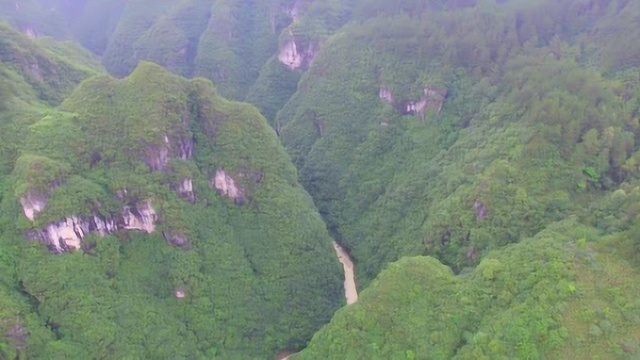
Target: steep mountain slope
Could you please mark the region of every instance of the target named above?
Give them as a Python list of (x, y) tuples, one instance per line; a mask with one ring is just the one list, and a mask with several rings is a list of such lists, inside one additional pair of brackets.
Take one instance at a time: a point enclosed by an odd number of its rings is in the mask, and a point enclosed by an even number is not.
[(597, 233), (576, 223), (575, 218), (554, 224), (534, 237), (508, 247), (502, 251), (489, 253), (472, 272), (456, 277), (450, 269), (431, 257), (407, 257), (389, 265), (361, 295), (358, 303), (339, 310), (329, 324), (315, 335), (309, 347), (291, 359), (511, 359), (542, 358), (564, 359), (609, 358), (631, 359), (640, 355), (640, 334), (637, 330), (640, 308), (638, 301), (640, 274), (633, 265), (581, 237), (588, 233), (590, 238)]
[[(12, 170), (21, 145), (28, 135), (28, 126), (34, 123), (50, 110), (49, 106), (59, 104), (82, 79), (104, 72), (98, 62), (76, 44), (58, 43), (46, 37), (33, 42), (16, 31), (4, 25), (0, 25), (0, 182), (2, 189), (0, 197), (4, 199), (12, 193), (8, 176)], [(43, 321), (33, 310), (33, 298), (21, 292), (18, 285), (17, 265), (15, 259), (16, 249), (6, 246), (3, 241), (0, 251), (0, 358), (15, 358), (19, 354), (24, 355), (28, 340), (36, 342), (49, 336), (49, 332), (43, 326)], [(16, 226), (8, 223), (5, 218), (2, 222), (2, 233)]]
[(111, 74), (121, 77), (129, 74), (140, 60), (152, 61), (184, 76), (201, 76), (212, 80), (223, 96), (238, 100), (250, 99), (272, 123), (276, 113), (295, 91), (300, 74), (306, 69), (324, 40), (349, 20), (355, 3), (333, 0), (314, 1), (300, 0), (239, 1), (229, 0), (150, 1), (146, 0), (98, 1), (76, 0), (54, 1), (32, 0), (27, 2), (0, 1), (0, 19), (7, 21), (16, 28), (32, 37), (47, 35), (62, 39), (76, 39), (84, 46), (102, 57), (102, 63)]
[[(8, 28), (1, 44), (0, 112), (7, 142), (2, 144), (0, 273), (0, 325), (2, 357), (23, 354), (38, 358), (148, 357), (269, 358), (280, 350), (299, 351), (341, 302), (340, 268), (332, 253), (330, 236), (298, 179), (310, 194), (334, 238), (354, 255), (361, 300), (339, 311), (296, 358), (616, 358), (639, 357), (638, 298), (640, 167), (640, 48), (628, 40), (638, 32), (639, 3), (626, 0), (509, 1), (441, 0), (392, 2), (379, 0), (271, 1), (194, 0), (177, 2), (133, 0), (108, 2), (60, 1), (46, 33), (82, 40), (120, 80), (105, 75), (86, 80), (68, 97), (78, 81), (101, 70), (90, 56), (46, 38), (31, 42)], [(221, 94), (252, 101), (273, 126), (298, 170), (294, 166), (255, 107), (223, 100), (209, 81), (184, 79), (142, 59), (148, 59), (180, 75), (212, 78)], [(48, 21), (38, 10), (16, 10), (11, 22), (29, 35), (38, 35), (30, 16)], [(109, 14), (87, 32), (78, 32), (71, 19), (89, 9)], [(31, 56), (6, 56), (7, 43), (12, 53), (43, 54), (36, 64), (52, 62), (54, 70), (39, 78)]]
[[(201, 79), (189, 81), (171, 74), (157, 65), (142, 63), (129, 77), (119, 80), (104, 75), (85, 80), (57, 109), (27, 127), (11, 177), (4, 180), (2, 249), (9, 250), (2, 269), (12, 276), (5, 281), (18, 303), (2, 314), (7, 337), (2, 347), (7, 354), (18, 352), (35, 358), (154, 357), (210, 357), (235, 358), (264, 356), (285, 348), (298, 349), (331, 315), (343, 298), (340, 268), (322, 220), (314, 210), (312, 201), (296, 181), (296, 172), (274, 134), (257, 110), (249, 105), (230, 102), (219, 97), (210, 82)], [(36, 242), (26, 243), (25, 235)]]
[[(583, 67), (583, 62), (601, 58), (589, 43), (602, 24), (623, 11), (638, 11), (632, 3), (622, 10), (613, 3), (604, 8), (578, 0), (561, 6), (551, 2), (480, 6), (446, 13), (431, 12), (380, 17), (346, 27), (329, 39), (298, 86), (298, 91), (279, 113), (275, 126), (280, 127), (281, 138), (299, 169), (301, 179), (337, 238), (353, 252), (362, 285), (374, 277), (386, 263), (407, 255), (433, 254), (457, 272), (467, 266), (475, 266), (486, 252), (535, 234), (547, 225), (572, 213), (588, 216), (588, 204), (626, 181), (636, 181), (638, 93), (637, 68)], [(540, 11), (556, 14), (558, 14), (547, 23), (530, 16)], [(599, 14), (601, 22), (586, 22)], [(566, 22), (575, 26), (564, 30), (560, 26)]]
[(73, 43), (60, 43), (50, 38), (42, 38), (35, 41), (30, 40), (25, 36), (3, 24), (0, 24), (0, 118), (0, 177), (10, 172), (18, 152), (18, 147), (26, 135), (26, 127), (41, 118), (51, 105), (58, 105), (80, 82), (87, 77), (106, 72), (88, 51)]

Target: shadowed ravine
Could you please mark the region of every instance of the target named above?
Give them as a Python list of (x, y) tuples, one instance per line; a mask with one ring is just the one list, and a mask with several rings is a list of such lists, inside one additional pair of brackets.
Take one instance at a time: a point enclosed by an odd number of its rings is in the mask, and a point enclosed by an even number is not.
[[(347, 304), (348, 305), (355, 303), (358, 299), (358, 295), (354, 273), (354, 266), (353, 261), (348, 253), (338, 244), (338, 243), (332, 242), (339, 262), (343, 265), (344, 273), (344, 284), (345, 296)], [(286, 360), (290, 358), (290, 356), (296, 354), (293, 352), (285, 350), (276, 355), (275, 360)]]

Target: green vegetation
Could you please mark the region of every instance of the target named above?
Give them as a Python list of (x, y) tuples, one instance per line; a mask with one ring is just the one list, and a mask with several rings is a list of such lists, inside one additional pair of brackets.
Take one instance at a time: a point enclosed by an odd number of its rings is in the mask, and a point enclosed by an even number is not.
[[(32, 39), (3, 24), (0, 30), (0, 358), (270, 358), (281, 351), (300, 351), (294, 359), (634, 359), (640, 357), (640, 272), (640, 46), (631, 40), (638, 34), (639, 3), (627, 0), (412, 0), (399, 3), (380, 0), (308, 0), (57, 1), (34, 0), (22, 2), (0, 1), (0, 18)], [(358, 302), (334, 312), (342, 303), (341, 268), (333, 255), (331, 236), (353, 255), (360, 297)], [(94, 53), (113, 76), (106, 75)]]
[[(129, 77), (119, 80), (102, 74), (83, 81), (71, 95), (49, 76), (41, 80), (66, 98), (56, 110), (45, 105), (52, 101), (35, 91), (41, 83), (28, 79), (30, 67), (21, 67), (19, 59), (32, 57), (53, 67), (63, 56), (70, 69), (91, 69), (91, 58), (49, 40), (36, 43), (11, 32), (15, 56), (6, 49), (3, 61), (7, 76), (27, 79), (5, 93), (7, 110), (2, 112), (13, 156), (3, 157), (8, 171), (1, 178), (2, 186), (1, 286), (0, 347), (3, 357), (54, 358), (115, 358), (130, 357), (245, 358), (274, 354), (283, 348), (300, 349), (341, 303), (340, 267), (334, 255), (327, 231), (310, 198), (297, 182), (296, 171), (271, 128), (253, 106), (221, 99), (210, 82), (200, 79), (189, 81), (150, 63), (142, 63)], [(153, 234), (119, 231), (102, 238), (97, 232), (84, 233), (80, 250), (55, 256), (37, 242), (24, 242), (24, 232), (40, 229), (63, 219), (117, 218), (125, 206), (133, 207), (148, 199), (158, 216)], [(216, 192), (211, 183), (218, 170), (223, 169), (243, 191), (243, 206)], [(34, 222), (27, 222), (18, 200), (30, 197), (48, 201)], [(189, 179), (193, 189), (179, 190), (184, 179)], [(183, 291), (185, 298), (176, 298), (176, 291)], [(25, 115), (12, 114), (25, 109)]]
[(553, 224), (535, 236), (498, 252), (489, 252), (474, 270), (457, 276), (450, 269), (431, 257), (408, 257), (388, 265), (361, 295), (358, 303), (339, 310), (330, 323), (315, 335), (309, 347), (292, 359), (317, 359), (332, 358), (355, 359), (515, 359), (538, 358), (570, 359), (575, 358), (637, 358), (640, 335), (636, 328), (640, 309), (637, 302), (639, 271), (625, 261), (614, 264), (610, 254), (597, 254), (596, 245), (576, 239), (586, 232), (594, 235), (594, 229), (582, 228), (572, 219)]
[(18, 32), (3, 24), (0, 24), (0, 60), (3, 64), (1, 69), (4, 78), (12, 82), (19, 82), (13, 85), (13, 93), (25, 100), (35, 97), (52, 105), (56, 105), (75, 88), (78, 83), (89, 76), (94, 75), (102, 71), (98, 63), (77, 45), (67, 46), (57, 45), (50, 40), (44, 39), (38, 43), (45, 46), (39, 46)]
[(119, 77), (128, 75), (141, 60), (151, 61), (183, 76), (200, 76), (212, 80), (222, 95), (237, 100), (250, 99), (272, 123), (276, 113), (295, 91), (300, 72), (285, 69), (277, 60), (278, 49), (291, 39), (302, 49), (317, 49), (324, 40), (346, 23), (351, 16), (351, 4), (341, 1), (311, 2), (307, 0), (265, 1), (215, 0), (155, 1), (151, 7), (147, 0), (91, 1), (84, 0), (59, 1), (32, 0), (18, 6), (12, 1), (0, 1), (0, 20), (6, 20), (15, 27), (34, 36), (46, 35), (66, 40), (72, 38), (96, 54), (101, 55), (104, 66), (112, 74)]
[[(284, 142), (299, 170), (302, 183), (311, 194), (333, 233), (351, 250), (357, 261), (360, 284), (367, 284), (387, 263), (408, 255), (432, 254), (458, 272), (479, 262), (483, 253), (534, 235), (548, 224), (572, 213), (588, 216), (589, 203), (623, 183), (634, 180), (637, 126), (637, 90), (633, 81), (638, 69), (586, 66), (582, 63), (598, 60), (588, 36), (618, 12), (613, 3), (608, 7), (589, 6), (578, 1), (574, 4), (512, 2), (504, 5), (487, 4), (443, 13), (409, 11), (391, 16), (377, 16), (362, 23), (345, 26), (324, 45), (293, 96), (276, 118)], [(425, 89), (447, 88), (443, 111), (427, 110), (423, 116), (403, 116), (399, 108), (407, 100), (418, 100)], [(389, 90), (396, 100), (393, 107), (378, 98), (380, 88)], [(561, 19), (541, 20), (530, 14), (558, 12)], [(570, 11), (579, 5), (583, 10), (580, 15)], [(587, 22), (598, 14), (600, 22)], [(575, 25), (558, 29), (559, 23)]]
[(0, 24), (0, 120), (0, 177), (10, 172), (19, 151), (18, 147), (24, 141), (29, 126), (49, 112), (48, 106), (59, 104), (77, 85), (81, 81), (90, 76), (104, 72), (98, 62), (85, 50), (74, 44), (57, 42), (50, 38), (43, 38), (33, 41), (4, 24)]

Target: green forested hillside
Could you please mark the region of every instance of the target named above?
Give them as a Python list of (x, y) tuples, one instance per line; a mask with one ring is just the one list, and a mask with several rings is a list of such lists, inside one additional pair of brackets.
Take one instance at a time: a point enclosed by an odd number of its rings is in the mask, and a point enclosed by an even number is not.
[[(0, 18), (32, 37), (51, 36), (61, 39), (74, 39), (93, 52), (101, 56), (102, 63), (111, 74), (120, 77), (128, 75), (140, 60), (153, 61), (182, 76), (200, 76), (212, 80), (222, 95), (237, 100), (250, 99), (272, 123), (276, 113), (294, 92), (298, 79), (326, 38), (342, 26), (351, 18), (355, 5), (350, 2), (327, 0), (313, 2), (306, 0), (266, 1), (214, 0), (155, 1), (151, 6), (148, 0), (95, 1), (91, 0), (73, 0), (57, 1), (31, 0), (27, 2), (0, 1)], [(297, 45), (296, 56), (303, 60), (293, 68), (289, 68), (281, 58), (292, 43)]]
[(42, 38), (34, 42), (7, 26), (0, 23), (0, 108), (2, 119), (0, 123), (0, 177), (8, 174), (17, 155), (19, 146), (26, 136), (26, 127), (44, 116), (50, 106), (58, 105), (84, 78), (104, 72), (98, 62), (85, 50), (76, 44), (68, 43), (59, 43), (50, 38)]
[[(632, 16), (640, 11), (636, 3), (623, 1), (515, 2), (499, 5), (487, 2), (452, 12), (400, 11), (392, 16), (377, 16), (343, 27), (317, 55), (288, 104), (278, 114), (275, 125), (281, 128), (281, 138), (300, 170), (300, 177), (337, 239), (349, 248), (357, 264), (358, 286), (367, 287), (358, 304), (343, 310), (314, 339), (300, 358), (637, 358), (638, 336), (632, 330), (638, 320), (635, 311), (638, 241), (635, 229), (639, 214), (634, 204), (637, 191), (638, 123), (638, 55), (634, 46), (625, 46), (622, 34), (637, 31)], [(512, 262), (514, 267), (505, 271), (505, 282), (496, 288), (478, 280), (495, 258), (501, 263)], [(534, 267), (534, 262), (551, 257), (575, 270), (552, 275)], [(431, 255), (450, 267), (459, 277), (434, 268), (432, 258), (401, 259), (409, 255)], [(554, 235), (543, 229), (571, 216), (569, 230)], [(575, 256), (584, 250), (591, 254), (587, 264)], [(519, 285), (523, 303), (511, 299)], [(555, 255), (537, 253), (561, 246)], [(407, 111), (409, 105), (417, 109), (422, 101), (425, 110)], [(585, 226), (584, 234), (571, 229)], [(482, 303), (487, 295), (492, 303)]]
[[(562, 8), (551, 2), (482, 6), (446, 13), (403, 14), (373, 18), (361, 24), (348, 25), (330, 39), (300, 83), (297, 93), (278, 114), (277, 125), (282, 127), (281, 138), (299, 169), (302, 181), (335, 234), (354, 252), (362, 284), (373, 278), (385, 264), (406, 255), (433, 254), (457, 271), (477, 264), (484, 253), (535, 234), (548, 224), (572, 213), (589, 216), (589, 203), (635, 177), (637, 118), (637, 68), (609, 65), (590, 41), (604, 23), (617, 14), (616, 3), (604, 8), (578, 1)], [(409, 100), (415, 102), (444, 89), (446, 93), (440, 112), (435, 102), (416, 115), (404, 115)], [(552, 18), (545, 23), (522, 14), (559, 11), (558, 17), (576, 26), (565, 30)], [(393, 105), (381, 97), (383, 90), (393, 96)], [(580, 4), (585, 7), (580, 16), (571, 12)], [(603, 22), (586, 22), (599, 14)], [(630, 3), (622, 11), (636, 11)]]
[(110, 73), (120, 77), (128, 75), (140, 60), (147, 60), (160, 64), (177, 73), (186, 76), (198, 75), (214, 80), (222, 94), (236, 99), (244, 99), (248, 90), (258, 77), (261, 67), (278, 51), (278, 38), (281, 31), (302, 15), (308, 5), (308, 1), (252, 1), (220, 0), (156, 1), (152, 5), (147, 0), (114, 1), (109, 2), (81, 0), (51, 2), (47, 1), (33, 0), (26, 2), (0, 1), (0, 18), (32, 36), (48, 35), (63, 39), (75, 39), (95, 53), (101, 55), (103, 64)]
[[(218, 0), (0, 1), (0, 18), (12, 25), (0, 29), (0, 358), (262, 358), (302, 350), (293, 359), (634, 359), (640, 357), (639, 308), (640, 225), (640, 47), (633, 40), (639, 29), (640, 3), (628, 0), (422, 0), (395, 2), (378, 0), (260, 1)], [(342, 272), (331, 245), (332, 237), (353, 256), (360, 300), (334, 312), (343, 303)]]
[[(132, 357), (155, 358), (241, 358), (258, 357), (302, 346), (342, 302), (340, 269), (323, 223), (311, 200), (297, 182), (296, 172), (272, 130), (254, 107), (221, 99), (210, 82), (202, 79), (187, 81), (151, 63), (143, 63), (128, 77), (118, 80), (103, 74), (83, 81), (71, 95), (60, 87), (56, 95), (66, 98), (58, 108), (48, 107), (35, 96), (14, 99), (12, 87), (2, 88), (7, 109), (1, 113), (9, 138), (20, 136), (3, 160), (11, 173), (2, 176), (2, 302), (0, 351), (8, 358), (115, 358)], [(32, 56), (49, 51), (16, 34), (16, 48), (4, 48), (14, 56), (2, 62), (17, 76), (31, 76), (14, 61), (21, 52)], [(63, 56), (62, 48), (51, 42), (51, 54), (40, 62)], [(38, 84), (26, 83), (15, 90), (33, 92)], [(29, 109), (25, 114), (13, 113), (19, 109)]]
[(456, 276), (451, 270), (432, 257), (406, 257), (389, 265), (361, 295), (358, 303), (339, 310), (329, 324), (315, 335), (309, 347), (292, 359), (526, 359), (552, 358), (557, 359), (636, 359), (640, 353), (640, 334), (637, 330), (640, 308), (637, 300), (639, 275), (636, 266), (619, 258), (620, 254), (589, 243), (598, 230), (581, 227), (573, 218), (552, 225), (532, 238), (528, 238), (499, 252), (490, 252), (473, 271)]

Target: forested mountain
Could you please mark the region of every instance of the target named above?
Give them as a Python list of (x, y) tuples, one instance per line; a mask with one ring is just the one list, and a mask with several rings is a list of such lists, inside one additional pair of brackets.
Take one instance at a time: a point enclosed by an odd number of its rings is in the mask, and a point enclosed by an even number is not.
[[(640, 237), (640, 46), (634, 40), (640, 31), (640, 3), (628, 0), (410, 0), (399, 2), (376, 0), (120, 0), (0, 1), (0, 68), (0, 358), (271, 358), (282, 350), (295, 359), (538, 359), (637, 358), (640, 354)], [(360, 299), (344, 308), (341, 269), (330, 244), (334, 239), (353, 257)]]
[(239, 100), (251, 97), (257, 105), (270, 110), (271, 119), (295, 89), (298, 70), (307, 66), (320, 42), (346, 21), (347, 6), (343, 1), (275, 0), (262, 1), (212, 0), (192, 0), (186, 1), (162, 0), (151, 3), (147, 0), (92, 1), (88, 0), (70, 0), (58, 1), (33, 0), (29, 1), (0, 1), (1, 17), (31, 36), (47, 35), (62, 39), (74, 39), (102, 58), (102, 63), (111, 74), (120, 77), (128, 75), (140, 60), (150, 60), (184, 76), (201, 76), (212, 80), (223, 95)]
[[(6, 77), (25, 78), (25, 84), (9, 82), (9, 92), (25, 96), (15, 100), (10, 94), (3, 117), (7, 138), (16, 137), (3, 160), (12, 171), (2, 176), (3, 280), (2, 347), (3, 357), (56, 358), (135, 357), (150, 358), (255, 357), (301, 346), (342, 302), (340, 268), (324, 225), (311, 200), (298, 183), (295, 170), (272, 130), (255, 107), (222, 99), (208, 80), (185, 80), (151, 63), (141, 63), (131, 75), (119, 81), (105, 74), (86, 79), (71, 93), (66, 90), (76, 65), (56, 64), (54, 54), (9, 29), (4, 34), (15, 38), (3, 51), (12, 54), (8, 62), (24, 68), (7, 67)], [(68, 95), (58, 107), (46, 107), (47, 96), (27, 96), (41, 89), (57, 89), (60, 97)], [(50, 75), (64, 70), (69, 78), (60, 83)], [(92, 74), (87, 71), (78, 75), (78, 81)]]
[[(389, 265), (362, 293), (357, 303), (339, 310), (329, 324), (315, 335), (308, 348), (291, 358), (300, 359), (342, 358), (347, 359), (547, 359), (630, 359), (638, 357), (638, 341), (640, 337), (637, 328), (640, 305), (637, 300), (640, 279), (637, 265), (621, 259), (621, 253), (610, 243), (593, 246), (598, 234), (597, 230), (583, 227), (572, 218), (553, 224), (535, 236), (497, 252), (488, 253), (473, 271), (455, 276), (451, 269), (432, 257), (406, 257)], [(612, 246), (603, 252), (601, 245)]]
[[(403, 14), (379, 17), (343, 28), (317, 55), (294, 96), (279, 113), (275, 123), (300, 172), (301, 180), (332, 228), (358, 259), (361, 280), (371, 280), (385, 264), (405, 255), (432, 254), (457, 270), (477, 264), (483, 252), (534, 235), (547, 224), (571, 214), (591, 215), (590, 202), (634, 178), (636, 157), (638, 73), (634, 67), (640, 60), (633, 46), (626, 48), (625, 60), (635, 59), (635, 65), (611, 57), (616, 43), (601, 35), (617, 15), (639, 10), (636, 3), (606, 7), (579, 1), (560, 5), (556, 2), (524, 2), (507, 5), (490, 5), (444, 13)], [(535, 16), (539, 11), (558, 18), (545, 20)]]

